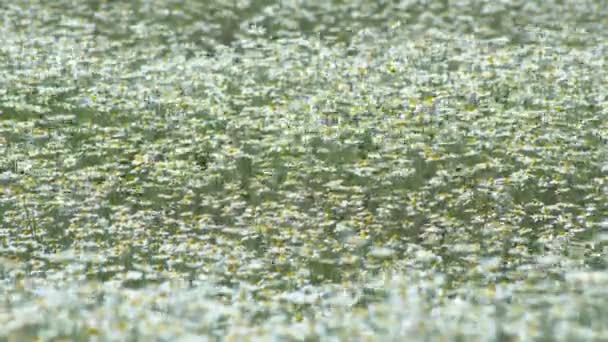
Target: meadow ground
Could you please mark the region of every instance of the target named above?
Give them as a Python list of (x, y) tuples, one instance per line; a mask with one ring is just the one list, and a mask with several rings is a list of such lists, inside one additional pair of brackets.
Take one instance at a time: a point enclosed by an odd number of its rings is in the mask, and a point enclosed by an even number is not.
[(1, 3), (0, 46), (0, 340), (191, 340), (232, 338), (238, 340), (443, 340), (447, 341), (608, 340), (608, 150), (607, 73), (608, 10), (603, 1), (476, 1), (237, 1), (153, 0), (119, 1), (19, 0)]

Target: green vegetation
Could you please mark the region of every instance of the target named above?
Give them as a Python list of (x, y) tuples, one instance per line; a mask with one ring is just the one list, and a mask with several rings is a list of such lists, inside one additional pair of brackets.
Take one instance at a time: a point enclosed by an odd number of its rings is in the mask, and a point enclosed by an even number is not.
[(195, 0), (77, 1), (19, 0), (0, 4), (0, 234), (0, 340), (197, 340), (197, 336), (243, 339), (328, 340), (608, 340), (608, 66), (608, 11), (604, 1), (467, 1), (199, 1)]

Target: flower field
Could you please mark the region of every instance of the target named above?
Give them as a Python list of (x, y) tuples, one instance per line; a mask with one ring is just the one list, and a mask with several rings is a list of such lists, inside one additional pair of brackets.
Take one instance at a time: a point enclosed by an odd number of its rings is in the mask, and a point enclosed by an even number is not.
[(608, 341), (608, 9), (602, 0), (494, 1), (466, 0), (338, 1), (198, 0), (74, 1), (17, 0), (0, 4), (0, 279), (0, 341), (82, 341), (320, 340), (541, 341)]

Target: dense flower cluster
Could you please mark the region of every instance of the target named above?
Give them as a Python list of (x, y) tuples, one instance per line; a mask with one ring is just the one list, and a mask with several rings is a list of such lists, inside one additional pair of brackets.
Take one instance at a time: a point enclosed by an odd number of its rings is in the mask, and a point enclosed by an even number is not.
[(135, 1), (17, 1), (0, 5), (4, 18), (0, 33), (0, 338), (135, 340), (217, 337), (252, 338), (428, 338), (496, 340), (545, 338), (573, 340), (608, 339), (608, 156), (607, 9), (598, 1), (264, 1), (139, 0)]

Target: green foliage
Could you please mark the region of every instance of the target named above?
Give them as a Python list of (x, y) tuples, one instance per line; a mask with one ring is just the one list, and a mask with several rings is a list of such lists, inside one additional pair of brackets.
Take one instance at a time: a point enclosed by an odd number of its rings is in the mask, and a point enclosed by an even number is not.
[(218, 337), (241, 339), (315, 339), (576, 340), (607, 340), (608, 256), (608, 127), (606, 118), (605, 9), (601, 2), (551, 1), (184, 1), (17, 1), (0, 6), (5, 19), (0, 30), (0, 324), (0, 339), (137, 340)]

